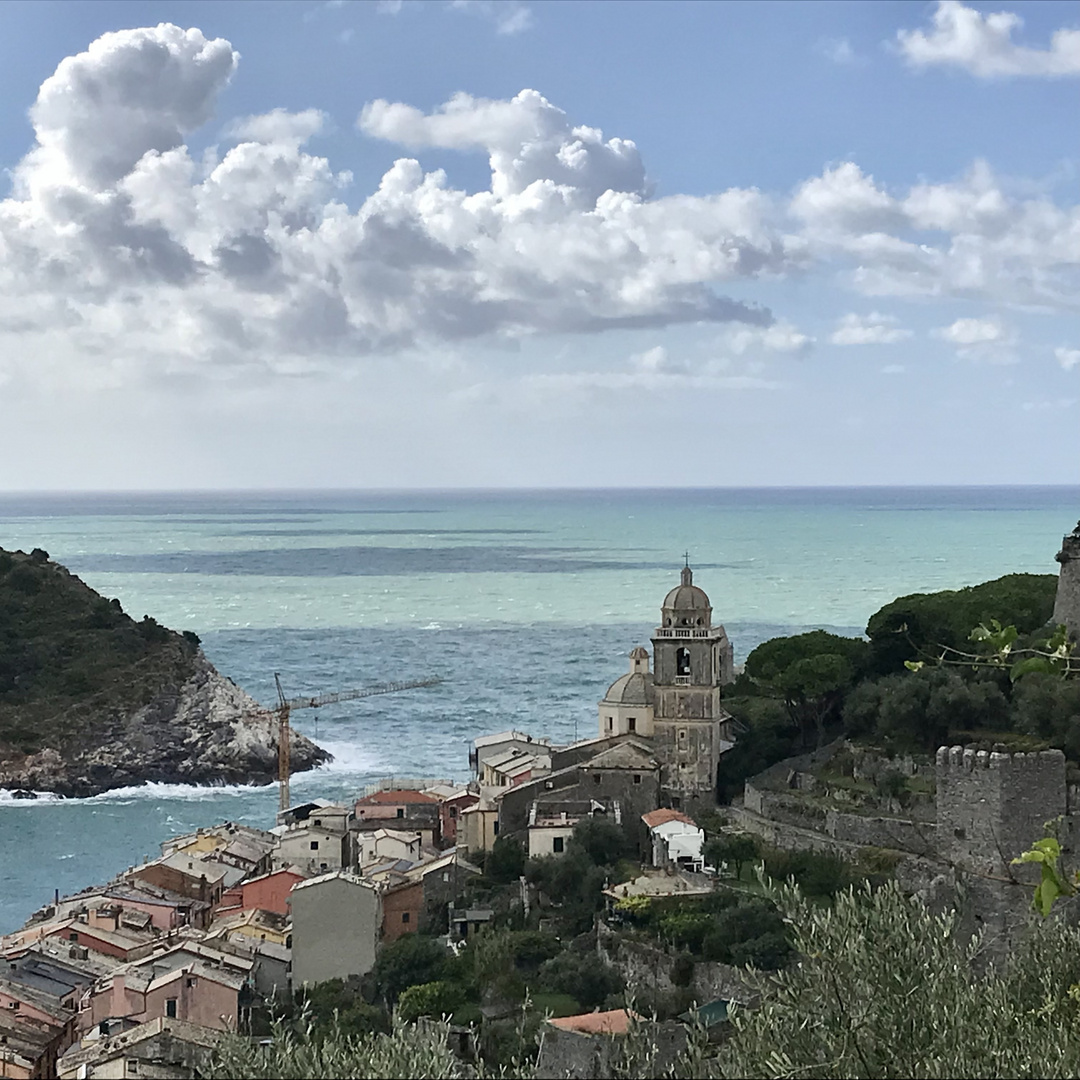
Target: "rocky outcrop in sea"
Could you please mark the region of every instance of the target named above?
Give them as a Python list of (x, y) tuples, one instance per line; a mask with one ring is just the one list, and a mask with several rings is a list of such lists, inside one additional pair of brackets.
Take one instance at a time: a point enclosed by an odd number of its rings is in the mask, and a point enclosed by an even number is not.
[[(278, 714), (265, 711), (250, 696), (222, 674), (199, 652), (193, 660), (194, 673), (177, 688), (163, 690), (148, 704), (124, 716), (113, 716), (106, 726), (109, 733), (100, 743), (67, 746), (62, 750), (50, 746), (33, 753), (5, 757), (0, 763), (0, 787), (23, 793), (50, 792), (69, 797), (85, 797), (116, 788), (150, 782), (201, 784), (270, 784), (278, 778)], [(294, 730), (289, 741), (292, 772), (305, 771), (331, 760), (331, 755)]]

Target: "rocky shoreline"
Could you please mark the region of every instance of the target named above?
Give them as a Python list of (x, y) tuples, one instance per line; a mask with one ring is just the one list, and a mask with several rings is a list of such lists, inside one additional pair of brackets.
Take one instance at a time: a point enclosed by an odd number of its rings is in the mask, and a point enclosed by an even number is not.
[[(92, 744), (45, 749), (0, 760), (0, 789), (12, 790), (17, 797), (32, 798), (38, 793), (50, 793), (66, 797), (88, 797), (113, 789), (150, 782), (180, 783), (199, 785), (242, 784), (269, 784), (277, 781), (277, 714), (265, 712), (249, 695), (216, 670), (200, 651), (193, 660), (193, 674), (179, 687), (163, 690), (148, 704), (125, 716), (112, 717), (105, 740)], [(294, 730), (289, 743), (293, 773), (312, 769), (331, 760), (331, 755)]]

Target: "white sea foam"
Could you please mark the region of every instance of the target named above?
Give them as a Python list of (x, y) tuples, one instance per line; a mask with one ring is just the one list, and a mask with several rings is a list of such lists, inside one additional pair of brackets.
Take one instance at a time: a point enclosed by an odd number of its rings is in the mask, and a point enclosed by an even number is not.
[(359, 747), (353, 741), (320, 740), (320, 745), (333, 755), (333, 760), (313, 771), (294, 776), (291, 783), (303, 782), (305, 778), (316, 779), (320, 776), (369, 774), (384, 768), (381, 758), (370, 750)]
[(52, 804), (63, 801), (62, 797), (49, 792), (36, 793), (35, 798), (18, 797), (11, 790), (0, 789), (0, 807), (9, 805), (20, 807), (26, 807), (35, 805)]

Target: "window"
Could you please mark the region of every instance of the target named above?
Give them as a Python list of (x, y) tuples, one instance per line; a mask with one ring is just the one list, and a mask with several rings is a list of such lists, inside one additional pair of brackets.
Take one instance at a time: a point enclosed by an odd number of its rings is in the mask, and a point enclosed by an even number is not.
[(691, 672), (690, 661), (690, 652), (688, 648), (684, 647), (680, 647), (676, 653), (676, 674), (679, 676), (689, 676)]
[(188, 988), (192, 988), (196, 986), (197, 982), (196, 977), (187, 977), (186, 984)]
[(318, 850), (319, 846), (319, 841), (310, 841), (310, 850)]
[(606, 730), (611, 731), (613, 726), (613, 720), (610, 716), (606, 718)]
[(593, 779), (595, 785), (600, 785), (601, 781), (601, 777), (600, 774), (594, 774)]
[(562, 853), (564, 850), (564, 838), (558, 836), (553, 838), (553, 853)]
[(408, 924), (410, 921), (410, 912), (407, 911), (403, 912), (402, 911), (401, 920), (403, 924)]
[(12, 1001), (10, 1004), (10, 1009), (17, 1011), (20, 1009), (20, 1002), (16, 1001)]
[(495, 820), (494, 824), (493, 833), (496, 837), (499, 833), (499, 822)]
[(322, 823), (321, 819), (315, 819), (313, 824), (317, 827), (321, 827)]
[(633, 778), (633, 784), (639, 784), (642, 782), (642, 778), (640, 774), (635, 774)]
[(457, 819), (458, 815), (458, 807), (451, 807), (449, 812), (451, 819)]
[(636, 717), (628, 717), (628, 731), (632, 733), (636, 732)]
[(74, 942), (78, 942), (79, 935), (77, 931), (71, 931), (68, 935), (68, 940)]
[(449, 871), (443, 871), (442, 878), (443, 882), (449, 882), (450, 878)]
[(678, 734), (678, 738), (680, 743), (685, 743), (687, 736), (687, 729), (679, 729)]
[(127, 1060), (126, 1067), (129, 1074), (138, 1074), (138, 1061), (133, 1059)]
[(170, 998), (165, 1001), (166, 1009), (166, 1017), (171, 1018), (177, 1018), (177, 998)]
[(404, 808), (399, 807), (396, 811), (396, 818), (404, 818), (405, 814)]

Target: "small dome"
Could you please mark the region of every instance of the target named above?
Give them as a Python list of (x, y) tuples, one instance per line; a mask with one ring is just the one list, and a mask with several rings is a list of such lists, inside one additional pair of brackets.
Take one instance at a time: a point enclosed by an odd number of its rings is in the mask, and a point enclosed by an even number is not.
[(636, 660), (648, 659), (649, 654), (645, 648), (639, 645), (632, 650), (629, 655), (629, 659)]
[(653, 702), (653, 678), (651, 674), (641, 673), (632, 673), (623, 676), (616, 680), (609, 688), (604, 698), (605, 703), (628, 706), (650, 706)]
[(699, 587), (692, 585), (680, 585), (671, 590), (666, 596), (661, 607), (675, 611), (702, 610), (711, 608), (710, 600), (705, 592)]

